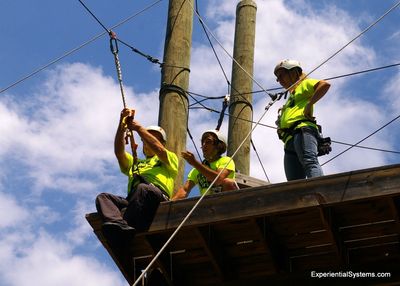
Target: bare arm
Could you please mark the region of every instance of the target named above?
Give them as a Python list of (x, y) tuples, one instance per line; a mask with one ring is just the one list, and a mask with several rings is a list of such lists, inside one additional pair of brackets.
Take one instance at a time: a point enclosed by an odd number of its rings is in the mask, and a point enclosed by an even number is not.
[(312, 106), (317, 102), (326, 94), (330, 87), (330, 83), (324, 80), (320, 80), (314, 87), (314, 93), (309, 102), (306, 106), (304, 110), (304, 114), (306, 118), (314, 120), (312, 109)]
[(192, 189), (195, 185), (196, 184), (192, 181), (188, 180), (184, 183), (184, 186), (179, 188), (178, 190), (172, 198), (172, 201), (183, 199), (187, 197)]
[[(192, 166), (197, 169), (200, 173), (204, 175), (209, 182), (213, 181), (218, 175), (221, 171), (223, 169), (214, 170), (203, 164), (197, 160), (195, 158), (194, 154), (188, 151), (181, 153), (183, 158)], [(228, 177), (231, 172), (230, 170), (224, 169), (218, 178), (216, 182), (217, 186), (218, 185), (222, 184), (224, 179)]]
[(124, 120), (132, 114), (132, 110), (126, 108), (121, 111), (121, 113), (120, 118), (115, 137), (114, 142), (114, 152), (119, 163), (122, 169), (127, 169), (129, 166), (129, 160), (127, 155), (125, 151), (125, 131)]

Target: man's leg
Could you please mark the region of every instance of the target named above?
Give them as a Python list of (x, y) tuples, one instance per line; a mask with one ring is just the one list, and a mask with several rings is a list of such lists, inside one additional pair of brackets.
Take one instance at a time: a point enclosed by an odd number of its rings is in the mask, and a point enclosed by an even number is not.
[(142, 183), (137, 186), (129, 200), (129, 204), (124, 215), (124, 219), (129, 223), (127, 224), (135, 228), (139, 231), (147, 230), (150, 226), (153, 220), (155, 214), (160, 202), (166, 200), (162, 192), (158, 188), (153, 185), (149, 184)]
[(97, 211), (103, 218), (104, 222), (122, 222), (123, 218), (120, 210), (128, 206), (128, 202), (125, 198), (111, 194), (107, 193), (100, 193), (96, 198), (96, 207)]
[(295, 147), (297, 155), (299, 160), (303, 166), (305, 174), (306, 174), (307, 178), (322, 176), (323, 172), (318, 160), (318, 143), (315, 132), (312, 130), (304, 129), (295, 135)]
[(128, 239), (134, 236), (136, 232), (134, 228), (130, 227), (127, 223), (123, 218), (121, 212), (122, 209), (128, 207), (128, 202), (125, 198), (111, 194), (106, 193), (102, 193), (97, 196), (96, 201), (96, 207), (98, 212), (103, 218), (104, 222), (102, 228), (103, 233), (109, 242), (118, 245), (122, 245), (125, 239), (128, 238)]
[(284, 166), (286, 177), (288, 181), (307, 178), (305, 173), (303, 167), (298, 158), (297, 150), (295, 150), (294, 142), (297, 134), (295, 134), (293, 138), (289, 140), (286, 144), (284, 152)]

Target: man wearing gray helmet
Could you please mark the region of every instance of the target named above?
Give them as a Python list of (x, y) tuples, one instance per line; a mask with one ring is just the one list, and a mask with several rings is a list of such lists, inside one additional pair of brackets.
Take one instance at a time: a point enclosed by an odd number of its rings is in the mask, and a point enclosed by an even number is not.
[[(140, 123), (133, 119), (134, 110), (126, 108), (122, 110), (119, 123), (115, 137), (114, 146), (114, 151), (122, 173), (128, 176), (128, 182), (127, 197), (122, 197), (107, 193), (102, 193), (97, 196), (96, 201), (96, 207), (98, 212), (103, 218), (104, 222), (102, 228), (104, 234), (111, 238), (122, 234), (132, 236), (138, 231), (145, 231), (150, 225), (160, 202), (168, 200), (172, 197), (174, 185), (174, 181), (178, 171), (178, 159), (176, 154), (166, 149), (165, 144), (167, 139), (165, 131), (160, 126), (155, 126), (143, 127)], [(131, 154), (125, 151), (125, 137), (126, 129), (139, 135), (143, 143), (143, 152), (146, 159), (139, 159), (135, 160)], [(126, 209), (123, 215), (121, 209)]]
[(318, 161), (318, 142), (320, 135), (313, 112), (314, 104), (320, 100), (326, 93), (331, 86), (327, 81), (307, 78), (299, 62), (294, 60), (283, 60), (276, 65), (274, 72), (276, 79), (290, 94), (288, 100), (279, 111), (277, 123), (278, 127), (278, 136), (284, 143), (284, 166), (287, 180), (291, 180), (315, 177), (323, 175), (321, 167)]
[(207, 193), (207, 195), (225, 191), (235, 190), (238, 189), (235, 179), (235, 165), (233, 160), (229, 157), (221, 155), (226, 151), (226, 138), (217, 130), (208, 130), (203, 133), (201, 141), (203, 154), (204, 158), (203, 162), (196, 160), (194, 154), (188, 151), (182, 152), (182, 156), (193, 168), (188, 175), (188, 179), (178, 190), (171, 200), (177, 200), (186, 198), (195, 185), (199, 185), (200, 192), (201, 196), (205, 193), (217, 176), (218, 177), (215, 183)]

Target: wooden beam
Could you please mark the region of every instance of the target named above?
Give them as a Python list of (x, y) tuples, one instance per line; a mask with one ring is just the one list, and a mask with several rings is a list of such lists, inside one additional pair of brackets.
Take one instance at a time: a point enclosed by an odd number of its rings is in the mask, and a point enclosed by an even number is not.
[[(192, 214), (186, 223), (187, 226), (196, 226), (238, 219), (289, 212), (294, 210), (319, 206), (326, 206), (358, 200), (369, 199), (379, 196), (393, 196), (400, 195), (400, 165), (394, 165), (320, 177), (241, 190), (216, 194), (205, 197), (200, 205)], [(196, 202), (198, 198), (193, 198), (179, 201), (161, 203), (149, 231), (154, 232), (177, 228), (185, 215), (189, 212)]]
[(194, 230), (198, 236), (201, 241), (201, 244), (204, 250), (207, 254), (216, 273), (221, 282), (225, 280), (226, 276), (223, 269), (227, 267), (222, 266), (226, 263), (229, 265), (229, 261), (224, 260), (222, 252), (218, 247), (219, 243), (218, 239), (215, 235), (211, 226), (206, 227), (194, 228)]
[(349, 264), (348, 263), (345, 258), (345, 248), (342, 242), (339, 238), (340, 237), (338, 231), (338, 230), (332, 217), (331, 208), (326, 208), (318, 207), (322, 223), (324, 227), (327, 232), (330, 239), (333, 243), (333, 247), (335, 251), (337, 257), (335, 258), (338, 260), (338, 264), (345, 265)]
[(251, 187), (255, 187), (269, 185), (270, 183), (266, 181), (253, 177), (239, 173), (236, 173), (236, 177), (235, 179), (240, 189)]

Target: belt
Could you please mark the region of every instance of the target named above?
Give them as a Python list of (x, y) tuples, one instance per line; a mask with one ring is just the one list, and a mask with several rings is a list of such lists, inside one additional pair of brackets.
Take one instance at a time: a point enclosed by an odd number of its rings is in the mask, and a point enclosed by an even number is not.
[(155, 184), (151, 183), (148, 185), (151, 185), (157, 188), (161, 191), (163, 196), (165, 200), (169, 201), (170, 199), (168, 193), (167, 193), (159, 186)]

